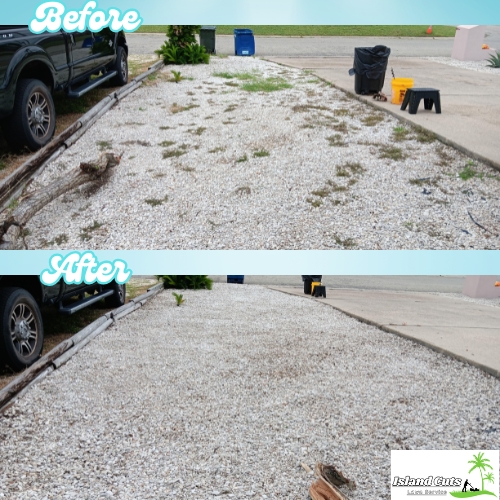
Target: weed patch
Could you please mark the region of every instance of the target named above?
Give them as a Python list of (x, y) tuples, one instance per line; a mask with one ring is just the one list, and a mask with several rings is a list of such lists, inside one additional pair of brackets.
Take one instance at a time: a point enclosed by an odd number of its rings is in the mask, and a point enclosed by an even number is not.
[(330, 146), (338, 147), (342, 147), (347, 146), (347, 144), (344, 140), (343, 136), (338, 133), (326, 138)]
[(383, 121), (384, 121), (384, 119), (383, 115), (377, 114), (373, 114), (365, 117), (361, 119), (361, 121), (365, 126), (369, 126), (371, 127), (376, 125)]
[(84, 228), (81, 228), (81, 232), (80, 237), (82, 241), (86, 241), (90, 240), (92, 236), (91, 233), (96, 230), (103, 226), (103, 224), (99, 223), (95, 220), (94, 220), (93, 224)]
[(180, 112), (184, 112), (199, 107), (199, 105), (195, 104), (190, 104), (186, 106), (181, 106), (176, 103), (174, 103), (170, 108), (170, 110), (172, 114), (176, 114)]
[(112, 148), (112, 142), (106, 141), (97, 141), (96, 143), (99, 148), (100, 151), (103, 151), (108, 150)]
[(163, 204), (163, 203), (168, 201), (168, 196), (166, 196), (162, 199), (157, 199), (153, 198), (149, 199), (146, 199), (145, 202), (153, 207)]
[(292, 88), (292, 85), (285, 80), (281, 78), (274, 77), (270, 77), (265, 79), (251, 79), (253, 80), (243, 84), (241, 88), (246, 91), (251, 92), (272, 92)]
[(408, 128), (402, 126), (398, 126), (393, 128), (393, 132), (392, 137), (394, 141), (399, 142), (404, 141), (409, 139), (409, 134), (410, 136), (411, 132)]
[(322, 200), (316, 200), (309, 198), (307, 198), (306, 201), (312, 205), (312, 206), (316, 208), (320, 207), (323, 203)]
[(394, 146), (388, 146), (384, 145), (379, 147), (379, 158), (387, 159), (391, 159), (397, 161), (404, 160), (407, 156), (403, 153), (402, 149)]
[(469, 161), (465, 167), (460, 173), (459, 171), (459, 176), (462, 180), (466, 181), (474, 177), (476, 177), (477, 173), (478, 172), (473, 169), (474, 163), (470, 161)]
[(191, 133), (199, 136), (206, 130), (206, 127), (198, 127), (198, 128), (190, 130), (187, 131)]
[(334, 235), (334, 239), (336, 243), (337, 244), (345, 248), (352, 248), (356, 246), (356, 245), (355, 241), (351, 238), (347, 238), (343, 239), (337, 235)]
[(166, 140), (159, 143), (159, 146), (164, 147), (169, 147), (175, 144), (175, 141), (172, 141)]
[(213, 149), (208, 151), (210, 153), (215, 153), (224, 152), (226, 148), (224, 147), (217, 147)]
[(270, 156), (270, 154), (269, 152), (264, 150), (260, 150), (253, 153), (253, 156), (256, 157), (265, 157)]
[(291, 108), (295, 112), (308, 112), (312, 110), (316, 110), (329, 111), (329, 110), (330, 109), (325, 106), (321, 105), (305, 104), (300, 104), (302, 105), (296, 105)]

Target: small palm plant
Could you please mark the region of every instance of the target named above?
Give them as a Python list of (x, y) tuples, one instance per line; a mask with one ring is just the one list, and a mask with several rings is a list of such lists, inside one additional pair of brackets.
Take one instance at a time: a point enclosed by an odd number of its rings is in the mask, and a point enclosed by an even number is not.
[(172, 292), (173, 297), (174, 296), (177, 306), (179, 306), (186, 301), (183, 299), (183, 295), (182, 294), (178, 294), (174, 292)]
[(490, 62), (489, 66), (495, 68), (500, 68), (500, 52), (496, 52), (498, 53), (496, 55), (492, 55), (488, 60)]
[(172, 70), (171, 73), (173, 74), (174, 80), (177, 84), (178, 83), (184, 78), (181, 76), (181, 72), (179, 71)]
[(474, 469), (478, 468), (480, 472), (481, 476), (482, 484), (481, 490), (484, 490), (484, 484), (485, 478), (483, 475), (483, 471), (486, 472), (486, 468), (493, 469), (493, 467), (487, 463), (491, 460), (484, 458), (484, 453), (481, 452), (476, 455), (473, 455), (473, 460), (467, 462), (473, 464), (473, 467), (469, 471), (469, 475)]
[(484, 477), (484, 480), (490, 482), (490, 483), (494, 483), (494, 476), (492, 472), (488, 472)]

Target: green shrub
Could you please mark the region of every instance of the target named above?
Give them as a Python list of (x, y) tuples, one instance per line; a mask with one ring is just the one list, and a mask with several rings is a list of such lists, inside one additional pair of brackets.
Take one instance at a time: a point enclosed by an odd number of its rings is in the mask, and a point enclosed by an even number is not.
[(208, 64), (209, 60), (209, 55), (206, 51), (205, 47), (200, 46), (196, 41), (195, 34), (199, 33), (201, 26), (189, 25), (190, 26), (169, 25), (167, 32), (168, 41), (166, 41), (159, 50), (155, 51), (159, 56), (163, 58), (165, 64), (198, 64), (203, 63)]
[(157, 279), (163, 281), (164, 288), (169, 289), (205, 289), (212, 290), (213, 281), (206, 275), (158, 275)]

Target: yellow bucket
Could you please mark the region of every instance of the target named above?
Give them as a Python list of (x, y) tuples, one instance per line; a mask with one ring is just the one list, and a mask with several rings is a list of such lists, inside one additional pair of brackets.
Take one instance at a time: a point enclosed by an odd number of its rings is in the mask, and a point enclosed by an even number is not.
[(407, 89), (413, 87), (414, 83), (414, 78), (392, 78), (392, 104), (402, 104)]

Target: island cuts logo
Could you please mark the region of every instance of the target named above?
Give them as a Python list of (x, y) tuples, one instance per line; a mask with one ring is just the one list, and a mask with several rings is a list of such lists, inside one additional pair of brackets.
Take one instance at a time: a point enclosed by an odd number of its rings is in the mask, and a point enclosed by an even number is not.
[(129, 32), (135, 31), (139, 28), (143, 21), (138, 11), (134, 9), (127, 10), (122, 14), (120, 10), (112, 7), (106, 11), (97, 9), (97, 2), (91, 0), (86, 3), (82, 10), (78, 11), (71, 10), (66, 12), (65, 6), (61, 2), (49, 1), (42, 4), (35, 10), (35, 17), (29, 25), (31, 31), (37, 35), (46, 31), (52, 33), (62, 30), (69, 33), (76, 32), (84, 32), (88, 30), (95, 32), (99, 32), (104, 28), (108, 27), (114, 32), (124, 31)]
[(391, 499), (397, 500), (411, 495), (434, 496), (451, 496), (457, 498), (466, 498), (484, 495), (498, 497), (498, 485), (495, 475), (499, 469), (499, 451), (434, 450), (392, 450), (391, 455)]
[(127, 282), (132, 275), (132, 271), (127, 267), (127, 263), (123, 260), (117, 259), (112, 262), (104, 261), (99, 263), (95, 255), (90, 250), (82, 253), (75, 251), (70, 253), (65, 257), (58, 254), (53, 255), (49, 260), (50, 268), (43, 271), (40, 276), (41, 282), (47, 286), (51, 286), (55, 284), (62, 278), (68, 284), (79, 284), (84, 283), (89, 284), (98, 283), (103, 285), (109, 283), (114, 280), (119, 284), (123, 284)]

